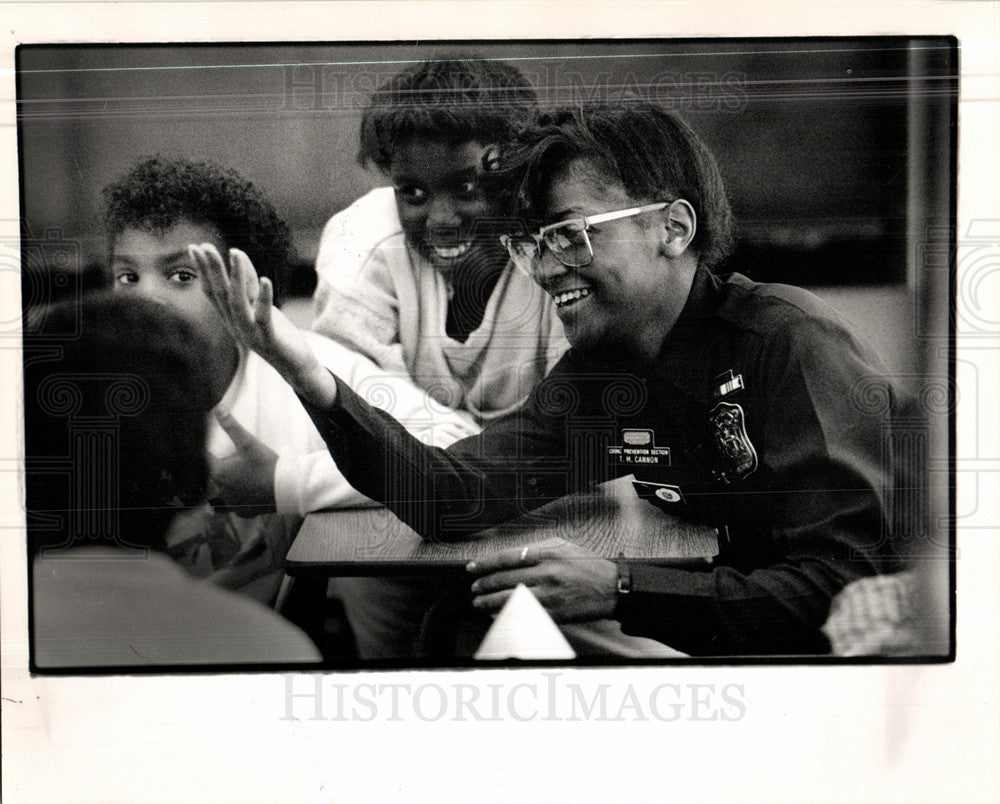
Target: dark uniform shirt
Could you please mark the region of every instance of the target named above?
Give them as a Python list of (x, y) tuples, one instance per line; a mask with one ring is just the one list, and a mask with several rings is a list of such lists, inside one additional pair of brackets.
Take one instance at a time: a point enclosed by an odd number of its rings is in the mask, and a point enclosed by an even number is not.
[(698, 569), (642, 565), (632, 566), (632, 592), (622, 597), (615, 614), (626, 633), (652, 637), (690, 654), (826, 653), (830, 646), (820, 630), (833, 596), (851, 580), (895, 567), (889, 543), (891, 468), (887, 457), (891, 414), (899, 399), (878, 358), (841, 318), (811, 294), (789, 286), (756, 284), (737, 273), (721, 279), (699, 269), (683, 311), (654, 363), (626, 362), (618, 354), (569, 351), (521, 409), (444, 451), (425, 447), (338, 381), (338, 403), (333, 411), (311, 411), (341, 470), (356, 489), (385, 503), (402, 519), (427, 538), (457, 538), (516, 517), (555, 498), (616, 477), (634, 474), (636, 491), (650, 503), (688, 520), (717, 527), (721, 549), (714, 562)]

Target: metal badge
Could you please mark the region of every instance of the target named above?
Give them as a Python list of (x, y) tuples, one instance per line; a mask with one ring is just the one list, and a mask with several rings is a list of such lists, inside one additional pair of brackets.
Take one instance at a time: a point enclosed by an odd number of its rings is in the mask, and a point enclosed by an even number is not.
[(755, 471), (758, 464), (756, 451), (747, 434), (745, 427), (745, 415), (741, 406), (733, 403), (720, 402), (709, 412), (709, 420), (718, 456), (718, 468), (712, 473), (727, 484), (743, 478)]

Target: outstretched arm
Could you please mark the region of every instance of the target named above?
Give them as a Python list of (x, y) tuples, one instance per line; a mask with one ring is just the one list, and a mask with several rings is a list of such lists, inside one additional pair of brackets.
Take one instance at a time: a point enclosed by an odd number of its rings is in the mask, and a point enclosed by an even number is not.
[(229, 249), (227, 265), (214, 245), (205, 243), (199, 246), (191, 245), (189, 251), (203, 278), (210, 299), (233, 338), (257, 352), (274, 367), (299, 395), (321, 409), (330, 408), (336, 399), (336, 383), (331, 374), (323, 367), (297, 327), (273, 306), (273, 286), (267, 277), (259, 279), (249, 256), (237, 249)]

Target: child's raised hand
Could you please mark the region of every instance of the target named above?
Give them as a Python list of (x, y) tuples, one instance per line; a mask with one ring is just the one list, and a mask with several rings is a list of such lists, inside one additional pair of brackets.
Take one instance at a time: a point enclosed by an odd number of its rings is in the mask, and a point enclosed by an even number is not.
[(236, 340), (257, 352), (276, 368), (298, 393), (319, 407), (328, 407), (336, 399), (336, 385), (331, 375), (321, 365), (300, 331), (273, 304), (273, 286), (267, 277), (259, 279), (252, 263), (245, 253), (237, 249), (230, 249), (228, 267), (214, 245), (206, 243), (201, 245), (189, 245), (189, 252), (203, 279), (205, 290), (228, 330)]

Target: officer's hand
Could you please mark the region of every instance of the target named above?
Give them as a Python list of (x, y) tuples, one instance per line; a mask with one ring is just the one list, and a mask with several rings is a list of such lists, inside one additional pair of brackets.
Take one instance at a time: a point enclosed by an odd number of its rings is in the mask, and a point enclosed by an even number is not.
[(503, 551), (495, 556), (471, 562), (467, 565), (467, 571), (478, 578), (472, 585), (473, 605), (484, 612), (495, 613), (503, 606), (517, 584), (522, 583), (528, 587), (556, 622), (571, 622), (601, 619), (611, 616), (616, 604), (618, 572), (615, 564), (575, 544), (559, 539), (552, 539), (526, 547)]
[(235, 453), (227, 458), (211, 460), (212, 485), (215, 496), (213, 503), (219, 508), (232, 511), (242, 517), (252, 517), (275, 511), (274, 480), (278, 454), (244, 428), (228, 411), (218, 410), (215, 416), (236, 447)]
[(188, 250), (199, 271), (206, 293), (233, 338), (257, 352), (274, 367), (299, 394), (321, 408), (331, 407), (336, 398), (336, 384), (331, 375), (320, 363), (300, 330), (273, 306), (273, 285), (267, 277), (259, 278), (249, 257), (238, 249), (229, 249), (227, 264), (212, 243), (190, 245)]

